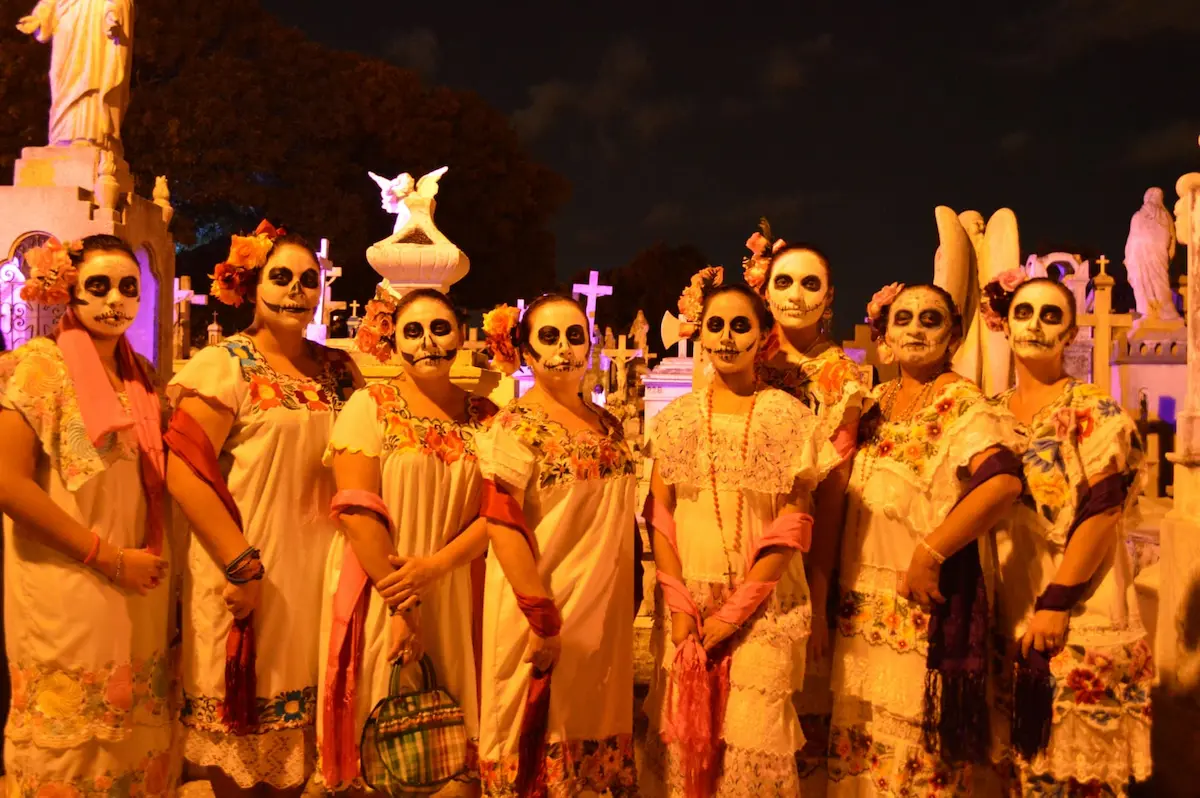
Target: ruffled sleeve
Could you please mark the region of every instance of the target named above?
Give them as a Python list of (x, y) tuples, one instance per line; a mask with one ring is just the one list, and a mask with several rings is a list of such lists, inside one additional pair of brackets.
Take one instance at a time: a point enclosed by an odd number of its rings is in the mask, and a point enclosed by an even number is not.
[(829, 430), (803, 403), (782, 392), (777, 396), (772, 396), (764, 409), (768, 411), (765, 416), (771, 437), (786, 443), (786, 464), (783, 469), (789, 484), (809, 493), (844, 459), (830, 442)]
[(813, 378), (820, 400), (820, 419), (832, 437), (843, 425), (846, 415), (852, 411), (862, 412), (871, 392), (862, 368), (840, 349), (832, 348)]
[(1084, 476), (1090, 483), (1109, 473), (1123, 474), (1131, 485), (1144, 469), (1145, 454), (1143, 445), (1133, 418), (1110, 397), (1091, 386), (1077, 387), (1070, 409), (1074, 416), (1074, 433), (1077, 437)]
[(536, 456), (511, 427), (512, 415), (503, 411), (495, 417), (492, 424), (475, 438), (477, 455), (481, 473), (485, 479), (493, 481), (519, 502), (523, 502), (523, 497), (533, 477), (536, 464)]
[(65, 362), (56, 344), (48, 338), (36, 338), (15, 351), (0, 355), (0, 407), (20, 414), (35, 434), (51, 468), (57, 472), (68, 490), (74, 491), (106, 468), (106, 464), (118, 458), (124, 449), (119, 444), (120, 432), (110, 434), (98, 449), (91, 442), (83, 422), (74, 385), (67, 372)]
[(697, 454), (700, 427), (697, 394), (689, 393), (673, 400), (653, 418), (642, 447), (643, 456), (654, 460), (660, 476), (667, 485), (690, 482), (696, 478), (694, 464)]
[(236, 416), (246, 396), (248, 388), (242, 372), (238, 351), (244, 352), (247, 359), (251, 357), (249, 352), (231, 341), (206, 347), (194, 355), (170, 382), (167, 387), (167, 395), (172, 404), (177, 406), (184, 396), (194, 395), (216, 402)]
[(383, 438), (378, 417), (378, 406), (369, 387), (357, 390), (344, 405), (334, 424), (324, 458), (326, 465), (331, 463), (333, 455), (340, 452), (357, 453), (376, 458), (383, 456)]
[(936, 456), (925, 465), (932, 501), (932, 515), (940, 523), (958, 501), (966, 478), (966, 470), (973, 458), (987, 450), (996, 447), (1015, 448), (1017, 441), (1015, 420), (1010, 411), (1000, 403), (987, 400), (975, 384), (965, 379), (950, 384), (935, 404), (934, 411), (943, 410), (944, 426), (940, 434), (942, 443)]

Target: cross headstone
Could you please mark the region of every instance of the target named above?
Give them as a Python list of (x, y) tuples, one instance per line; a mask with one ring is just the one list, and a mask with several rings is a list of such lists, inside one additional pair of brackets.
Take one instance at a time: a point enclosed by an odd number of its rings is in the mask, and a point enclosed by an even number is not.
[(346, 303), (342, 301), (336, 301), (332, 299), (332, 285), (342, 274), (342, 267), (335, 266), (329, 257), (329, 239), (321, 238), (320, 248), (316, 254), (324, 277), (322, 290), (315, 318), (320, 320), (318, 323), (328, 327), (330, 320), (330, 314), (334, 311), (346, 309)]
[(1106, 266), (1110, 262), (1103, 254), (1097, 261), (1101, 271), (1094, 279), (1095, 295), (1093, 312), (1080, 314), (1077, 318), (1078, 325), (1091, 327), (1093, 332), (1092, 382), (1104, 393), (1111, 393), (1111, 360), (1113, 329), (1121, 327), (1127, 328), (1132, 327), (1135, 318), (1130, 314), (1115, 314), (1111, 312), (1112, 291), (1115, 281), (1106, 271)]
[(611, 296), (614, 289), (610, 286), (600, 285), (598, 281), (598, 272), (592, 269), (589, 273), (589, 279), (587, 283), (577, 283), (572, 286), (573, 295), (578, 299), (580, 295), (586, 296), (586, 312), (591, 330), (593, 346), (597, 343), (598, 335), (595, 324), (596, 298), (604, 296)]
[(174, 279), (174, 319), (177, 324), (183, 314), (192, 306), (207, 305), (207, 295), (198, 295), (192, 290), (190, 277), (185, 275)]
[(356, 300), (349, 302), (352, 317), (359, 317), (358, 311), (361, 306)]
[(526, 306), (525, 299), (518, 299), (516, 303), (516, 307), (518, 311), (518, 321), (520, 321), (524, 314)]
[[(678, 344), (678, 358), (689, 358), (689, 351), (688, 351), (690, 340), (688, 336), (681, 335)], [(678, 321), (681, 327), (687, 322), (686, 317), (682, 315), (678, 317)]]
[(627, 389), (627, 365), (630, 360), (637, 355), (637, 350), (627, 349), (627, 335), (619, 335), (617, 347), (605, 348), (602, 353), (616, 366), (617, 375), (616, 382), (616, 396), (624, 399)]
[(487, 341), (479, 339), (479, 328), (470, 328), (465, 340), (460, 347), (469, 351), (481, 351), (487, 347)]

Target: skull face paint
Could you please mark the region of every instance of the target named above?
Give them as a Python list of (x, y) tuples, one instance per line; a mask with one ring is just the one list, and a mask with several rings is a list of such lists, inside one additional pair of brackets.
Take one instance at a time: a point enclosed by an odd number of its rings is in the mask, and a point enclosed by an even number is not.
[(826, 266), (817, 254), (806, 250), (794, 250), (785, 253), (775, 260), (770, 273), (770, 279), (766, 287), (766, 297), (773, 315), (781, 326), (794, 329), (804, 329), (817, 324), (832, 302), (832, 298)]
[(448, 375), (453, 364), (460, 342), (460, 333), (455, 314), (443, 303), (435, 299), (423, 297), (413, 301), (398, 313), (396, 321), (396, 348), (404, 363), (405, 371), (422, 378)]
[(321, 283), (319, 268), (314, 256), (301, 246), (284, 245), (277, 248), (262, 269), (257, 291), (256, 319), (261, 319), (271, 324), (302, 329), (312, 322), (319, 299)]
[(586, 329), (587, 317), (571, 302), (557, 301), (537, 307), (530, 321), (530, 339), (524, 346), (536, 379), (581, 379), (586, 366), (590, 342)]
[(890, 306), (885, 340), (901, 365), (918, 368), (929, 366), (945, 359), (953, 337), (953, 319), (951, 310), (942, 296), (930, 288), (919, 286), (901, 292)]
[(1008, 335), (1015, 355), (1024, 360), (1038, 360), (1061, 359), (1066, 347), (1072, 340), (1076, 330), (1069, 305), (1062, 289), (1056, 285), (1045, 281), (1037, 281), (1019, 287), (1012, 300), (1007, 319)]
[(73, 310), (80, 322), (91, 335), (98, 338), (117, 338), (132, 325), (140, 306), (140, 266), (125, 253), (105, 251), (89, 252), (79, 267), (78, 280), (72, 301)]
[(700, 342), (714, 368), (724, 374), (738, 373), (754, 367), (755, 358), (762, 339), (762, 332), (757, 321), (754, 307), (749, 299), (735, 292), (726, 292), (713, 297), (706, 308), (701, 327)]

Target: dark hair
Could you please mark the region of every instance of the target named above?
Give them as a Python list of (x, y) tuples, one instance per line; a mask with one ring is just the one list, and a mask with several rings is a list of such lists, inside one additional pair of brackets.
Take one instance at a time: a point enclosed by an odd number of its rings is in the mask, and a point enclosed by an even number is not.
[(762, 333), (766, 334), (774, 326), (774, 319), (768, 307), (760, 294), (745, 284), (735, 283), (714, 286), (703, 291), (701, 318), (697, 322), (696, 328), (698, 332), (707, 313), (708, 307), (712, 300), (721, 295), (729, 293), (735, 293), (745, 298), (751, 303)]
[(808, 252), (816, 256), (821, 263), (826, 273), (826, 283), (829, 288), (833, 287), (832, 274), (828, 258), (822, 250), (813, 244), (802, 242), (786, 243), (778, 250), (770, 254), (769, 264), (761, 288), (761, 292), (765, 296), (768, 291), (775, 263), (782, 256), (791, 252)]
[(1077, 319), (1077, 307), (1076, 298), (1069, 288), (1058, 281), (1048, 277), (1037, 277), (1026, 280), (1012, 292), (1005, 291), (1000, 285), (998, 280), (992, 280), (983, 287), (983, 299), (1001, 319), (1007, 319), (1009, 313), (1016, 294), (1025, 286), (1038, 283), (1047, 283), (1056, 286), (1066, 298), (1071, 315), (1071, 328), (1075, 327)]
[(81, 248), (77, 253), (68, 251), (73, 265), (78, 266), (84, 261), (89, 253), (96, 252), (118, 252), (127, 256), (137, 264), (138, 260), (133, 248), (129, 244), (119, 237), (107, 234), (94, 234), (82, 239)]
[(918, 283), (905, 286), (888, 305), (883, 306), (878, 318), (870, 320), (871, 327), (877, 339), (882, 339), (886, 332), (891, 305), (905, 293), (920, 288), (926, 288), (938, 294), (946, 304), (951, 316), (952, 334), (957, 338), (961, 339), (964, 333), (963, 318), (960, 311), (949, 292), (939, 286), (929, 283)]
[(442, 292), (432, 288), (417, 288), (406, 293), (398, 300), (393, 318), (397, 318), (405, 309), (419, 299), (429, 299), (440, 303), (449, 310), (456, 320), (459, 318), (459, 312), (447, 296)]
[[(531, 320), (535, 310), (548, 305), (558, 303), (564, 303), (572, 305), (580, 311), (585, 320), (585, 326), (590, 323), (585, 307), (572, 296), (552, 292), (541, 295), (526, 307), (519, 323), (512, 328), (512, 342), (515, 350), (519, 353), (531, 342), (532, 326)], [(592, 330), (586, 330), (590, 353)]]

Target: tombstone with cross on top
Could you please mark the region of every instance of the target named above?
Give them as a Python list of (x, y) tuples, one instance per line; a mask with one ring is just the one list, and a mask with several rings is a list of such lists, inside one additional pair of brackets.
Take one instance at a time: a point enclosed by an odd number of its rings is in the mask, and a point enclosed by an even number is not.
[(190, 331), (191, 307), (207, 305), (207, 295), (198, 295), (191, 289), (191, 278), (185, 275), (174, 279), (174, 346), (176, 359), (185, 359), (189, 357), (191, 349), (190, 342), (191, 335)]

